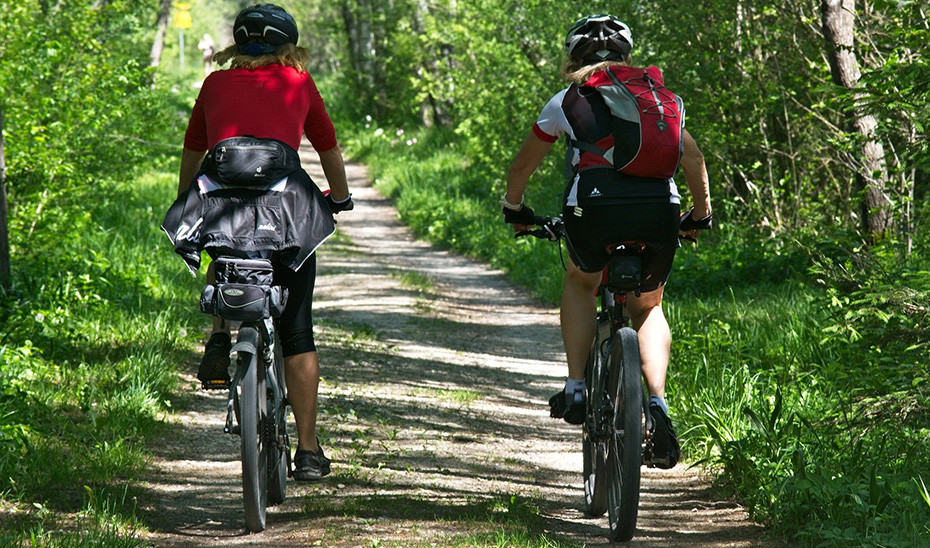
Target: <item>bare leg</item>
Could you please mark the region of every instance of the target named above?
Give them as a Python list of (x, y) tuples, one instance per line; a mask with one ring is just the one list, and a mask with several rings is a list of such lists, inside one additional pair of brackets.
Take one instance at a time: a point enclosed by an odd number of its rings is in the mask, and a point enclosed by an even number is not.
[(314, 351), (289, 356), (284, 359), (285, 367), (285, 376), (289, 402), (293, 410), (298, 435), (297, 450), (310, 450), (315, 452), (319, 450), (316, 433), (318, 387), (320, 378), (318, 353)]
[(664, 398), (666, 377), (670, 354), (671, 337), (670, 329), (661, 306), (664, 286), (654, 291), (645, 293), (638, 297), (632, 294), (628, 294), (626, 304), (633, 326), (637, 330), (639, 342), (643, 373), (646, 378), (649, 394)]
[(586, 363), (596, 332), (595, 316), (596, 312), (596, 290), (601, 278), (601, 273), (585, 273), (570, 260), (564, 282), (561, 304), (561, 330), (568, 364), (569, 378), (579, 380), (584, 379)]

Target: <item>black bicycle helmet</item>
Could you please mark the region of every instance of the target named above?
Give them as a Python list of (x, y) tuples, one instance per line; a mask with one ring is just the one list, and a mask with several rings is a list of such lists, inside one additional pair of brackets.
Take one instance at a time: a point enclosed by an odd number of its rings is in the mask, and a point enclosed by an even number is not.
[(568, 33), (565, 42), (566, 54), (573, 60), (584, 63), (594, 63), (608, 60), (623, 61), (631, 52), (633, 43), (630, 29), (627, 25), (615, 17), (609, 15), (599, 14), (585, 17), (575, 22)]
[(264, 3), (251, 6), (241, 11), (237, 16), (234, 23), (234, 39), (241, 54), (257, 55), (272, 52), (282, 45), (288, 43), (297, 44), (298, 36), (298, 30), (294, 18), (282, 8), (274, 4)]

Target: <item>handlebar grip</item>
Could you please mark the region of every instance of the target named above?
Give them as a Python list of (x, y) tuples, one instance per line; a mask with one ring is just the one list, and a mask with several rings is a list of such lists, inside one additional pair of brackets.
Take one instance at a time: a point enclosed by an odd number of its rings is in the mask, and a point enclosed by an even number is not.
[(537, 226), (544, 226), (550, 224), (551, 219), (553, 218), (543, 216), (539, 216), (538, 215), (534, 216), (534, 224)]

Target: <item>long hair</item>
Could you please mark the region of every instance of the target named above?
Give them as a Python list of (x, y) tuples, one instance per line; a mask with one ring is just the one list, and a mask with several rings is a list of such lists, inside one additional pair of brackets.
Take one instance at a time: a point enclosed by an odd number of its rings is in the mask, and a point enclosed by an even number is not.
[(241, 53), (236, 45), (232, 45), (216, 53), (213, 57), (213, 61), (220, 65), (231, 62), (230, 68), (251, 70), (268, 65), (275, 64), (292, 67), (303, 73), (307, 72), (306, 65), (309, 59), (309, 54), (306, 49), (290, 43), (284, 43), (273, 52), (254, 56)]
[(632, 55), (627, 55), (624, 60), (620, 61), (610, 60), (592, 64), (587, 64), (568, 58), (563, 64), (561, 70), (561, 74), (564, 79), (573, 83), (583, 84), (596, 72), (615, 65), (628, 66), (632, 66)]

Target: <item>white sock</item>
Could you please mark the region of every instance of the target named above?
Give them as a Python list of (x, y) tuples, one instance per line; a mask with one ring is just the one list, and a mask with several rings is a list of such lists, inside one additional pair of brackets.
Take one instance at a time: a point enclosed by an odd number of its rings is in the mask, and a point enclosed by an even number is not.
[(649, 400), (651, 404), (655, 404), (662, 408), (664, 412), (668, 415), (668, 407), (666, 402), (664, 398), (656, 395), (650, 395)]
[(585, 389), (585, 379), (575, 379), (567, 378), (566, 381), (564, 390), (568, 401), (573, 401), (578, 402), (583, 401)]

